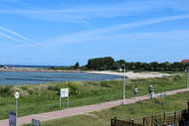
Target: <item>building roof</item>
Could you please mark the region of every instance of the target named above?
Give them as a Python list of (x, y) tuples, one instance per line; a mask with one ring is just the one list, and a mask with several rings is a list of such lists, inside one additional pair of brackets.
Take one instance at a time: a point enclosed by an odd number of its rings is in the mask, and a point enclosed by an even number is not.
[(186, 60), (182, 60), (182, 63), (189, 63), (189, 59), (184, 59)]

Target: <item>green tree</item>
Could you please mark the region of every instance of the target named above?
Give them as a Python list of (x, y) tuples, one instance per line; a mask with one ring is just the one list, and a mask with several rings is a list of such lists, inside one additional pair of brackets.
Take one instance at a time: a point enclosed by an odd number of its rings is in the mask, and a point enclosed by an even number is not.
[(97, 70), (111, 70), (115, 68), (115, 62), (113, 58), (111, 57), (104, 57), (102, 58), (96, 58), (90, 59), (88, 60), (88, 64), (86, 65), (88, 69)]
[(80, 66), (79, 62), (76, 62), (75, 66), (74, 64), (74, 69), (78, 69)]

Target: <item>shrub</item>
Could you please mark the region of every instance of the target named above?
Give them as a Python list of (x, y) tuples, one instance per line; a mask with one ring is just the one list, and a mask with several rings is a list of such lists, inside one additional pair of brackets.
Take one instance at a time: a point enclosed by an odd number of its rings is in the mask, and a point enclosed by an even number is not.
[(6, 96), (10, 96), (12, 94), (11, 90), (13, 86), (1, 86), (0, 89), (0, 96), (5, 97)]

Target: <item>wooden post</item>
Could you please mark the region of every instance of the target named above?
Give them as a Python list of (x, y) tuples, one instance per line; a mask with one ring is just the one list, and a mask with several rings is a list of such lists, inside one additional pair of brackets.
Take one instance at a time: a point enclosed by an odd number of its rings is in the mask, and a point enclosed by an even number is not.
[(164, 117), (163, 123), (165, 123), (166, 119), (166, 113), (164, 111), (164, 115), (163, 119)]
[(116, 126), (117, 117), (113, 117), (115, 118), (111, 119), (111, 126)]
[(174, 112), (174, 122), (176, 125), (176, 112)]
[(113, 126), (114, 119), (111, 119), (111, 126)]
[(132, 126), (134, 126), (134, 119), (131, 119)]
[(145, 120), (146, 120), (144, 116), (143, 121), (143, 126), (145, 126)]
[(153, 122), (154, 118), (152, 115), (151, 120), (151, 124), (149, 125), (153, 126)]

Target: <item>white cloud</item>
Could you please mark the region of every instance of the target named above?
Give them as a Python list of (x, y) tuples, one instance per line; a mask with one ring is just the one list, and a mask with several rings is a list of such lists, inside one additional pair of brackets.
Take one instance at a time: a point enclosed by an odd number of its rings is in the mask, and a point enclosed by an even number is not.
[[(166, 41), (166, 45), (167, 44), (169, 43), (174, 44), (175, 41), (178, 42), (178, 41), (187, 42), (187, 41), (189, 38), (188, 33), (189, 35), (189, 30), (175, 30), (171, 31), (157, 32), (150, 32), (142, 33), (138, 33), (122, 34), (116, 34), (111, 37), (104, 38), (107, 40), (111, 40), (113, 38), (115, 40), (121, 39), (124, 40), (124, 39), (129, 40), (140, 40), (136, 42), (140, 42), (141, 40), (155, 40), (161, 42), (159, 43), (163, 42), (158, 40), (173, 40), (171, 41)], [(147, 43), (156, 44), (151, 41), (146, 41), (146, 43)], [(144, 41), (143, 42), (142, 44), (144, 44)], [(179, 44), (180, 44), (180, 43), (176, 43)]]
[[(118, 25), (110, 27), (105, 28), (101, 28), (93, 30), (88, 31), (84, 31), (71, 34), (59, 36), (53, 38), (49, 40), (48, 39), (48, 43), (71, 43), (86, 42), (90, 40), (99, 40), (104, 38), (105, 37), (106, 39), (106, 35), (109, 34), (114, 33), (118, 31), (128, 29), (137, 28), (142, 26), (151, 25), (167, 22), (178, 20), (185, 19), (189, 19), (189, 15), (181, 15), (177, 16), (171, 16), (154, 19), (151, 19), (138, 22), (136, 22), (125, 24)], [(110, 35), (109, 35), (107, 36), (114, 37)], [(45, 44), (47, 44), (46, 42)]]
[(0, 38), (6, 39), (14, 41), (16, 41), (18, 40), (13, 37), (4, 33), (0, 32)]
[(17, 38), (21, 40), (29, 41), (33, 41), (31, 39), (24, 36), (14, 31), (1, 26), (0, 27), (0, 31), (2, 31), (8, 33), (12, 36)]
[[(143, 13), (150, 13), (155, 11), (159, 11), (164, 9), (168, 9), (183, 10), (182, 6), (179, 5), (183, 5), (187, 2), (184, 1), (180, 2), (176, 0), (175, 1), (171, 0), (160, 0), (156, 1), (152, 0), (144, 0), (142, 1), (122, 3), (118, 2), (118, 4), (113, 4), (115, 5), (110, 4), (94, 6), (95, 5), (83, 6), (73, 8), (63, 9), (65, 8), (53, 9), (44, 9), (46, 8), (38, 9), (28, 9), (0, 10), (0, 14), (14, 14), (24, 16), (26, 17), (39, 19), (44, 20), (58, 21), (71, 22), (78, 22), (80, 23), (85, 22), (92, 19), (99, 18), (113, 18), (121, 16), (135, 16), (140, 15)], [(184, 9), (184, 10), (188, 10), (186, 9)]]
[(12, 3), (16, 3), (22, 1), (20, 0), (1, 0), (1, 2)]
[(31, 39), (19, 33), (4, 27), (0, 26), (0, 37), (6, 39), (16, 42), (20, 42), (20, 44), (16, 46), (27, 46), (25, 45), (34, 46), (40, 46), (40, 45)]

